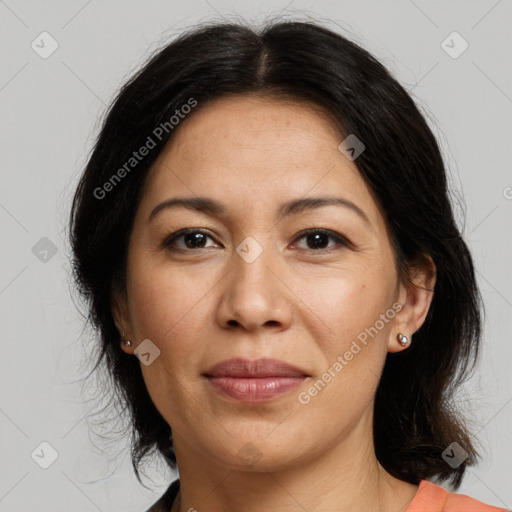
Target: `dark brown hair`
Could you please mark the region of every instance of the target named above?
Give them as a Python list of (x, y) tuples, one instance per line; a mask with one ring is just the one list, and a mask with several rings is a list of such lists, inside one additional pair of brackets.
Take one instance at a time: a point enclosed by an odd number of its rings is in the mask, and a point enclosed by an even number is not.
[[(129, 413), (132, 431), (132, 463), (139, 481), (139, 463), (153, 448), (158, 451), (173, 470), (176, 466), (171, 429), (154, 405), (144, 383), (138, 359), (123, 353), (111, 311), (112, 290), (124, 290), (127, 249), (133, 221), (149, 169), (175, 131), (169, 119), (193, 98), (199, 110), (207, 101), (229, 94), (257, 94), (315, 104), (331, 114), (345, 135), (355, 134), (366, 148), (354, 162), (383, 210), (392, 238), (399, 278), (405, 283), (410, 280), (410, 270), (431, 258), (437, 268), (433, 301), (423, 326), (414, 334), (412, 346), (406, 351), (388, 355), (375, 398), (374, 421), (374, 441), (377, 459), (392, 476), (417, 485), (421, 479), (449, 479), (457, 489), (467, 466), (475, 463), (477, 454), (467, 428), (454, 404), (454, 393), (475, 366), (481, 334), (481, 296), (477, 287), (472, 259), (454, 219), (444, 163), (436, 139), (410, 95), (380, 62), (359, 45), (317, 23), (273, 20), (258, 30), (240, 23), (209, 23), (184, 33), (154, 54), (120, 91), (107, 112), (100, 133), (77, 188), (69, 221), (74, 280), (87, 306), (88, 319), (99, 334), (100, 348), (94, 369), (103, 361), (119, 402)], [(443, 459), (442, 452), (455, 441), (467, 451), (469, 457), (454, 468)], [(128, 172), (117, 173), (150, 136), (157, 145)]]

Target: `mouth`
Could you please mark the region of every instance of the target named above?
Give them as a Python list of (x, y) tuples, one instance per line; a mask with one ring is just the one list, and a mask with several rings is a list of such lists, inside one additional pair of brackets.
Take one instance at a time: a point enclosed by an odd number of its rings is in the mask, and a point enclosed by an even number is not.
[(309, 376), (306, 372), (281, 360), (269, 358), (262, 358), (254, 360), (250, 360), (242, 358), (233, 358), (221, 362), (213, 366), (203, 374), (208, 377), (253, 378), (270, 378), (268, 377), (291, 378), (305, 377)]
[(309, 375), (302, 370), (283, 361), (275, 359), (263, 358), (252, 361), (241, 358), (236, 358), (224, 361), (214, 366), (203, 374), (216, 392), (235, 400), (248, 403), (254, 403), (272, 400), (292, 390), (301, 384)]

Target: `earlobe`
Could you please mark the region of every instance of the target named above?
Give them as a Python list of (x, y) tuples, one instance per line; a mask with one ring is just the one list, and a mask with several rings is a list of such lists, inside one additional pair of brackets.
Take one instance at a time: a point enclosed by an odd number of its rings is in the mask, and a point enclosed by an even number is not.
[(406, 284), (400, 284), (400, 291), (398, 301), (402, 306), (401, 310), (396, 314), (392, 332), (391, 331), (388, 346), (388, 352), (397, 352), (406, 349), (414, 342), (412, 336), (423, 324), (430, 308), (433, 299), (436, 276), (436, 268), (430, 256), (427, 256), (422, 259), (421, 267), (417, 264), (411, 272), (411, 281)]
[(118, 292), (113, 292), (111, 298), (111, 311), (115, 324), (120, 336), (121, 346), (122, 350), (129, 354), (132, 354), (133, 348), (132, 348), (133, 343), (130, 339), (131, 335), (131, 331), (127, 303), (125, 297), (121, 297)]

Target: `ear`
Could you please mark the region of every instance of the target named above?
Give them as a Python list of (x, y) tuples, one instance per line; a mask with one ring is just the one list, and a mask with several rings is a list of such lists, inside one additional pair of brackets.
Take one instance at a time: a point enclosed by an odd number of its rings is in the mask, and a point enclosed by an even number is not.
[[(410, 279), (410, 283), (399, 283), (399, 293), (397, 301), (402, 307), (399, 312), (395, 315), (393, 327), (390, 333), (390, 337), (388, 341), (388, 352), (394, 353), (407, 349), (411, 341), (412, 336), (422, 325), (428, 313), (433, 298), (436, 279), (436, 267), (430, 255), (425, 255), (416, 259), (409, 267)], [(410, 342), (404, 347), (399, 343), (397, 337), (398, 333), (402, 333), (409, 338)]]
[[(120, 345), (123, 351), (129, 354), (133, 354), (135, 346), (131, 325), (128, 304), (126, 294), (118, 290), (113, 288), (111, 295), (111, 310), (114, 321), (119, 332)], [(121, 338), (124, 332), (124, 339), (132, 340), (132, 346), (128, 347), (123, 343)]]

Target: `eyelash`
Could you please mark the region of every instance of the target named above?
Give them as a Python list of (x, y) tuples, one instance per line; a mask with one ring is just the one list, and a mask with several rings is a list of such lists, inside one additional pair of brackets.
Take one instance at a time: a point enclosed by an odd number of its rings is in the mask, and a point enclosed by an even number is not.
[[(190, 249), (188, 248), (177, 248), (172, 245), (175, 240), (183, 237), (189, 234), (198, 233), (205, 235), (213, 240), (213, 237), (207, 232), (201, 229), (187, 228), (176, 232), (167, 237), (162, 244), (166, 248), (172, 252), (188, 252), (198, 250), (203, 248)], [(294, 243), (299, 240), (313, 234), (320, 234), (325, 235), (336, 241), (340, 245), (344, 247), (349, 247), (351, 244), (346, 238), (333, 231), (319, 228), (311, 228), (301, 232), (294, 240)], [(333, 247), (329, 248), (319, 249), (299, 249), (302, 251), (308, 251), (322, 254), (332, 252)]]

